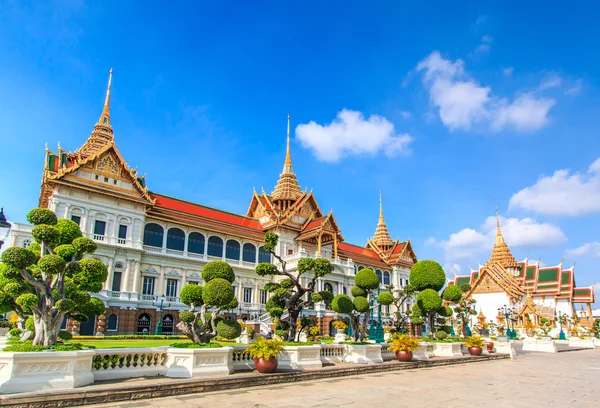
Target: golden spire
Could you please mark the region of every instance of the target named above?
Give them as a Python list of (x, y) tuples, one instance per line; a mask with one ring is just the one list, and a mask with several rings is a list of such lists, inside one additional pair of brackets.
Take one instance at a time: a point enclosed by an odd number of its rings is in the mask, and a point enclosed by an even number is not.
[(379, 219), (373, 240), (376, 245), (380, 247), (389, 246), (393, 245), (393, 241), (390, 235), (385, 222), (383, 214), (382, 205), (382, 192), (380, 189), (380, 208)]
[(114, 142), (113, 130), (110, 123), (110, 91), (111, 87), (113, 70), (111, 69), (109, 74), (109, 78), (104, 106), (100, 117), (87, 141), (84, 144), (79, 150), (79, 152), (82, 157), (86, 157), (96, 153), (102, 149), (107, 145)]
[(288, 115), (287, 141), (286, 156), (282, 172), (272, 194), (273, 200), (295, 200), (302, 194), (296, 176), (293, 171), (291, 158), (290, 137), (290, 115)]
[(497, 224), (496, 231), (496, 239), (491, 256), (488, 262), (491, 263), (498, 263), (506, 269), (513, 268), (513, 269), (518, 267), (518, 264), (504, 240), (500, 227), (497, 201), (496, 203), (496, 220)]

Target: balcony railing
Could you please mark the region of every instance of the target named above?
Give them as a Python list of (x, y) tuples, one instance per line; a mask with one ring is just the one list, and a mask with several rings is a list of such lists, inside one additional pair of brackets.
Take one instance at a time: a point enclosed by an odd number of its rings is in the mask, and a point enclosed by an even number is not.
[(156, 300), (156, 296), (154, 295), (150, 295), (142, 294), (141, 296), (141, 300), (152, 301)]

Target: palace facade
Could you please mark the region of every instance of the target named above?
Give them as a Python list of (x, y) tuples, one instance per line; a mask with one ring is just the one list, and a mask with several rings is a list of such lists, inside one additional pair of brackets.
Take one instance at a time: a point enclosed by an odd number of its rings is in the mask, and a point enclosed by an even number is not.
[[(285, 259), (289, 271), (295, 271), (299, 260), (308, 257), (324, 257), (330, 259), (334, 267), (334, 273), (318, 281), (318, 290), (330, 290), (333, 294), (350, 293), (355, 273), (362, 267), (372, 268), (380, 278), (382, 288), (390, 284), (399, 289), (408, 283), (410, 268), (418, 260), (409, 241), (392, 240), (385, 223), (380, 199), (379, 219), (374, 234), (364, 246), (347, 243), (332, 212), (322, 212), (313, 193), (301, 189), (292, 166), (290, 146), (290, 119), (288, 115), (287, 146), (283, 169), (271, 194), (253, 192), (246, 215), (235, 214), (148, 190), (145, 178), (127, 164), (116, 146), (110, 119), (111, 70), (104, 106), (99, 120), (85, 143), (74, 152), (63, 150), (59, 144), (57, 151), (46, 149), (39, 205), (51, 209), (60, 217), (73, 220), (80, 225), (84, 235), (97, 242), (99, 248), (93, 256), (107, 264), (109, 275), (102, 291), (97, 296), (107, 305), (106, 313), (85, 323), (64, 322), (70, 331), (83, 335), (106, 335), (132, 333), (154, 333), (157, 322), (162, 321), (164, 333), (177, 333), (178, 313), (186, 308), (179, 300), (180, 289), (187, 284), (202, 284), (201, 269), (210, 260), (224, 260), (232, 266), (236, 275), (234, 285), (239, 304), (235, 314), (250, 320), (257, 330), (266, 331), (271, 320), (263, 308), (269, 296), (263, 287), (271, 280), (253, 273), (258, 262), (271, 262), (271, 256), (262, 246), (266, 231), (275, 231), (280, 237), (276, 252)], [(314, 318), (324, 334), (329, 333), (334, 314), (323, 304), (303, 313)], [(11, 246), (28, 246), (32, 241), (30, 224), (14, 224), (11, 233)]]
[(492, 321), (506, 326), (506, 318), (498, 310), (504, 306), (515, 309), (515, 327), (523, 329), (529, 321), (533, 326), (539, 326), (542, 318), (546, 318), (552, 324), (553, 330), (552, 334), (558, 335), (560, 325), (557, 321), (558, 316), (562, 314), (580, 319), (580, 326), (591, 327), (593, 320), (591, 305), (594, 301), (594, 287), (576, 287), (574, 265), (567, 269), (563, 268), (563, 263), (553, 266), (542, 267), (539, 260), (531, 264), (528, 259), (516, 261), (502, 235), (497, 209), (496, 211), (497, 226), (496, 231), (496, 240), (489, 260), (466, 276), (457, 276), (448, 283), (457, 285), (470, 284), (472, 289), (465, 296), (475, 300), (479, 323)]

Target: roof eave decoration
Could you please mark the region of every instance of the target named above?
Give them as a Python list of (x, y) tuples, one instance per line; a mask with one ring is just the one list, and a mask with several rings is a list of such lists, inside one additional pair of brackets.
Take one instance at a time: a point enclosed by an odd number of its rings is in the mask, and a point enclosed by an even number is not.
[(498, 263), (487, 263), (483, 270), (474, 282), (470, 291), (464, 296), (469, 299), (473, 294), (478, 292), (479, 286), (485, 281), (484, 277), (489, 276), (502, 290), (508, 294), (511, 299), (520, 300), (525, 293), (520, 287), (516, 280), (503, 266)]

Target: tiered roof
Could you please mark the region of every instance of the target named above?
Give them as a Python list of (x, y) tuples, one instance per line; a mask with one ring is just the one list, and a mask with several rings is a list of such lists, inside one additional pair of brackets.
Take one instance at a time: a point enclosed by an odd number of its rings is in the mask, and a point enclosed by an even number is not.
[(498, 213), (498, 208), (496, 204), (496, 219), (497, 223), (496, 234), (496, 241), (493, 248), (491, 256), (489, 260), (490, 263), (497, 263), (501, 265), (505, 268), (510, 269), (517, 268), (517, 262), (513, 256), (504, 239), (501, 232)]
[(286, 151), (286, 157), (282, 172), (272, 194), (273, 200), (288, 200), (292, 201), (298, 199), (302, 193), (292, 166), (290, 147), (290, 117), (288, 114), (287, 148)]

